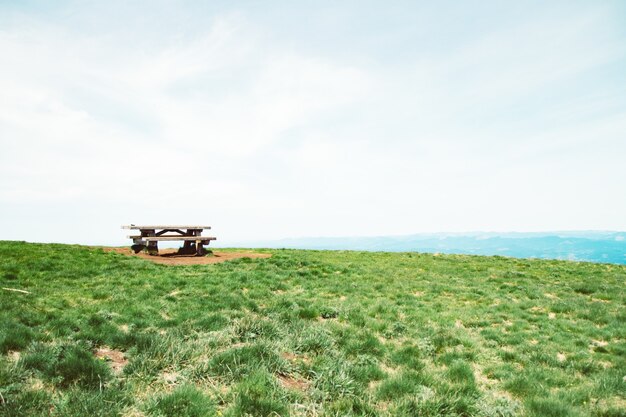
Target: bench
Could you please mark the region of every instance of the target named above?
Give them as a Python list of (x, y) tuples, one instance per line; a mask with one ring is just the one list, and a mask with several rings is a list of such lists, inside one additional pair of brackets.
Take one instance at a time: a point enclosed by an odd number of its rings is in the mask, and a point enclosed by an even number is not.
[(169, 235), (165, 236), (128, 236), (126, 237), (135, 240), (141, 239), (149, 242), (152, 241), (193, 241), (200, 240), (205, 241), (216, 240), (216, 237), (198, 236), (173, 236)]
[(179, 253), (184, 254), (194, 254), (201, 257), (207, 253), (203, 246), (209, 244), (216, 237), (204, 236), (201, 234), (203, 229), (210, 229), (210, 226), (190, 225), (145, 225), (139, 226), (133, 224), (126, 226), (122, 226), (122, 229), (140, 230), (140, 235), (132, 235), (126, 236), (134, 241), (131, 247), (136, 254), (145, 249), (152, 255), (158, 255), (158, 241), (184, 241), (183, 248), (179, 249)]

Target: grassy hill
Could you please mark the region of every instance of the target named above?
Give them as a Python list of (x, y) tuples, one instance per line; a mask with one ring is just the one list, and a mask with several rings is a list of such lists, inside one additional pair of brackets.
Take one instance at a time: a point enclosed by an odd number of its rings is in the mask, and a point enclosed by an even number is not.
[(0, 242), (0, 416), (116, 416), (213, 416), (626, 416), (626, 266), (477, 256), (327, 251), (271, 250), (271, 259), (244, 259), (213, 265), (165, 266), (88, 247)]
[[(252, 247), (327, 250), (352, 250), (406, 252), (442, 253), (450, 254), (495, 255), (522, 258), (555, 259), (612, 263), (626, 265), (626, 232), (598, 231), (578, 231), (560, 232), (505, 233), (493, 232), (419, 234), (399, 236), (299, 238), (253, 242)], [(236, 243), (232, 246), (249, 246)]]

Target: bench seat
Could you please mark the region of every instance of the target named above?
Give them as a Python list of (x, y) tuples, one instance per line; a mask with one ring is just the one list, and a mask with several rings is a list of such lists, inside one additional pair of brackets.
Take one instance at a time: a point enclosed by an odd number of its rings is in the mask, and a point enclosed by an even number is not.
[(128, 238), (135, 240), (141, 240), (149, 242), (164, 241), (200, 241), (204, 242), (207, 241), (216, 240), (216, 237), (200, 236), (184, 236), (128, 236)]

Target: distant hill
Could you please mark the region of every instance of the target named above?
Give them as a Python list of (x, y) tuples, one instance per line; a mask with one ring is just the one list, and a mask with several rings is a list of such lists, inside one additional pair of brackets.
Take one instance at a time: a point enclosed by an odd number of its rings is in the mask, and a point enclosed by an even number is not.
[(622, 264), (626, 264), (626, 232), (598, 231), (573, 231), (567, 232), (524, 233), (495, 233), (489, 232), (463, 233), (419, 234), (400, 236), (360, 237), (329, 237), (297, 238), (268, 241), (245, 242), (228, 246), (333, 250), (356, 250), (402, 252), (409, 251), (435, 253), (494, 255), (525, 258), (559, 259)]

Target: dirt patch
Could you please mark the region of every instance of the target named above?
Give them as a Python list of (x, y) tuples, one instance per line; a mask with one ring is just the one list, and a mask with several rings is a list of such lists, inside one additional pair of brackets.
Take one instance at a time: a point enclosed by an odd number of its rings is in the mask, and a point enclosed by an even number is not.
[(473, 368), (473, 372), (475, 380), (480, 386), (484, 387), (488, 387), (492, 385), (496, 384), (497, 381), (489, 378), (489, 377), (484, 374), (482, 369), (478, 365), (474, 364)]
[(178, 373), (174, 371), (166, 371), (161, 374), (161, 377), (165, 383), (172, 385), (176, 383), (180, 377), (179, 373)]
[(280, 354), (282, 358), (290, 362), (296, 362), (301, 361), (306, 364), (310, 364), (311, 360), (307, 356), (303, 355), (299, 355), (292, 353), (288, 352), (284, 352)]
[(218, 263), (240, 258), (270, 258), (271, 254), (248, 252), (218, 252), (214, 251), (213, 255), (205, 256), (183, 255), (178, 254), (176, 249), (159, 249), (159, 256), (153, 256), (143, 252), (136, 254), (129, 248), (117, 247), (106, 247), (102, 249), (106, 252), (112, 252), (128, 256), (132, 256), (151, 261), (155, 263), (167, 265), (197, 265)]
[(280, 355), (285, 359), (290, 361), (294, 361), (298, 359), (298, 356), (295, 354), (288, 352), (284, 352)]
[(300, 379), (296, 379), (292, 377), (283, 375), (278, 375), (278, 379), (283, 387), (288, 389), (302, 392), (307, 390), (310, 386), (310, 382), (305, 380)]
[(103, 346), (98, 348), (95, 353), (95, 356), (98, 358), (109, 362), (112, 369), (115, 373), (120, 373), (124, 367), (128, 362), (123, 352)]

